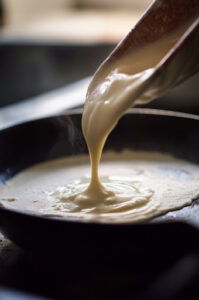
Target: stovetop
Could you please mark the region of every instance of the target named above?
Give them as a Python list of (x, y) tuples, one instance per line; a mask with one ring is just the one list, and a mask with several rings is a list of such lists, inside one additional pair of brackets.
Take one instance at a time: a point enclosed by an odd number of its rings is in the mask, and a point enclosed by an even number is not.
[[(59, 299), (101, 299), (165, 299), (198, 299), (199, 287), (198, 288), (199, 270), (199, 253), (185, 253), (177, 257), (158, 257), (136, 258), (129, 263), (121, 261), (112, 261), (104, 263), (96, 257), (96, 260), (84, 262), (77, 259), (78, 263), (70, 257), (57, 257), (28, 253), (20, 249), (2, 236), (0, 236), (0, 286), (5, 289), (0, 290), (0, 298), (5, 300), (26, 299)], [(17, 294), (19, 292), (24, 294)]]

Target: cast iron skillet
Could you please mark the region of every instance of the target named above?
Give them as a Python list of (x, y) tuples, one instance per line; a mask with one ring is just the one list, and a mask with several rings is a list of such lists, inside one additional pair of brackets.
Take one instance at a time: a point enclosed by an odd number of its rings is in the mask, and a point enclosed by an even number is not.
[[(57, 253), (67, 255), (90, 256), (100, 254), (108, 259), (120, 256), (124, 253), (126, 257), (136, 258), (141, 255), (147, 256), (152, 254), (161, 255), (176, 254), (182, 251), (196, 250), (198, 248), (199, 234), (198, 229), (199, 225), (198, 216), (199, 212), (196, 200), (195, 204), (175, 212), (175, 219), (169, 215), (157, 218), (153, 221), (140, 224), (108, 224), (86, 223), (57, 218), (42, 217), (32, 213), (0, 207), (0, 230), (11, 240), (25, 249), (49, 253)], [(66, 155), (69, 156), (87, 152), (86, 146), (81, 133), (81, 111), (72, 111), (62, 115), (36, 120), (22, 124), (0, 131), (0, 182), (4, 182), (25, 168), (36, 163)], [(105, 150), (109, 149), (120, 150), (124, 148), (131, 148), (137, 150), (157, 151), (170, 153), (176, 157), (199, 163), (199, 116), (145, 109), (133, 109), (121, 119), (118, 125), (109, 138)]]

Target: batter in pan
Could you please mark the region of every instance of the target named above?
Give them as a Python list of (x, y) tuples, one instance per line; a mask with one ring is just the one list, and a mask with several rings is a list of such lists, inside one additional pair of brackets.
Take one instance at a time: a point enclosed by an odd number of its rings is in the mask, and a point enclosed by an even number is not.
[[(47, 214), (58, 215), (102, 222), (131, 222), (142, 221), (163, 213), (167, 211), (176, 209), (188, 204), (198, 196), (199, 186), (199, 171), (198, 167), (190, 163), (174, 159), (165, 155), (157, 154), (126, 152), (118, 154), (108, 154), (109, 161), (106, 154), (101, 166), (101, 176), (99, 176), (99, 163), (104, 145), (109, 134), (116, 125), (118, 121), (128, 108), (138, 103), (144, 103), (153, 99), (154, 85), (147, 86), (147, 79), (154, 71), (155, 67), (178, 39), (184, 28), (167, 36), (132, 53), (128, 53), (123, 57), (114, 61), (108, 65), (102, 65), (95, 75), (89, 87), (82, 120), (82, 128), (88, 147), (91, 165), (91, 176), (83, 176), (89, 172), (89, 164), (81, 165), (82, 158), (76, 157), (73, 162), (69, 159), (43, 164), (26, 171), (14, 178), (4, 190), (2, 194), (4, 199), (21, 199), (15, 203), (24, 203), (23, 198), (33, 199), (30, 206)], [(136, 128), (129, 128), (133, 133)], [(25, 193), (27, 188), (29, 195)], [(189, 185), (185, 185), (188, 180)]]

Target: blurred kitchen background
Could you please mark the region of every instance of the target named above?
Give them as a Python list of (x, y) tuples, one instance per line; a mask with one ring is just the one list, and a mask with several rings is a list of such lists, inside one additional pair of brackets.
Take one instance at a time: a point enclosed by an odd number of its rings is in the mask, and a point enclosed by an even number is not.
[[(90, 78), (100, 63), (110, 52), (117, 43), (123, 38), (139, 19), (152, 0), (72, 0), (0, 0), (0, 128), (7, 126), (20, 121), (51, 114), (70, 108), (82, 106), (84, 101), (86, 91)], [(199, 75), (195, 75), (185, 83), (178, 87), (162, 98), (147, 105), (148, 107), (194, 113), (199, 114)]]

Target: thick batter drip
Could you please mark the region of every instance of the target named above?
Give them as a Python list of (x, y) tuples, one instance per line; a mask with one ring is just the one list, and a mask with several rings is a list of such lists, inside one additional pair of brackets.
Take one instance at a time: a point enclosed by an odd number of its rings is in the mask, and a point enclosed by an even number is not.
[[(78, 192), (70, 193), (69, 200), (73, 200), (78, 206), (74, 209), (81, 210), (84, 205), (88, 209), (88, 203), (94, 203), (98, 206), (103, 207), (109, 200), (116, 205), (122, 199), (122, 195), (118, 193), (114, 182), (107, 184), (102, 182), (99, 177), (98, 169), (101, 156), (104, 145), (109, 134), (116, 125), (119, 119), (125, 112), (128, 108), (138, 103), (144, 103), (153, 99), (154, 92), (157, 88), (158, 82), (153, 83), (148, 86), (147, 78), (154, 72), (154, 68), (172, 47), (185, 30), (187, 26), (179, 30), (156, 42), (138, 50), (132, 53), (128, 53), (120, 59), (109, 65), (102, 66), (95, 75), (89, 87), (83, 114), (82, 125), (83, 132), (88, 146), (91, 164), (91, 179), (87, 188)], [(132, 199), (137, 197), (136, 189), (132, 188), (128, 196)], [(148, 203), (150, 197), (148, 194), (142, 199), (142, 203)], [(109, 211), (112, 212), (113, 206), (109, 206)], [(135, 129), (131, 127), (132, 133)], [(126, 196), (124, 191), (124, 200)], [(137, 203), (138, 207), (141, 204)], [(100, 213), (100, 210), (95, 211)], [(122, 205), (119, 206), (123, 209)]]
[[(153, 195), (153, 191), (144, 187), (142, 182), (139, 182), (127, 176), (104, 176), (100, 178), (102, 187), (103, 190), (96, 193), (94, 189), (92, 195), (90, 190), (88, 191), (87, 187), (89, 183), (87, 179), (83, 177), (78, 181), (69, 184), (63, 187), (58, 187), (56, 191), (50, 194), (49, 196), (61, 201), (67, 203), (67, 212), (77, 212), (94, 213), (105, 214), (103, 213), (129, 212), (136, 208), (140, 207), (147, 204)], [(103, 193), (103, 197), (102, 199), (101, 193)]]

